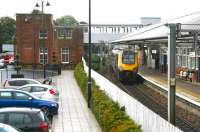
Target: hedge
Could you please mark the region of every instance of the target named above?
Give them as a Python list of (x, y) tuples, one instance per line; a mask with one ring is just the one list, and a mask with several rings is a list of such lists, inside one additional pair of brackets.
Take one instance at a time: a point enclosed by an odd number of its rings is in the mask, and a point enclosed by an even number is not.
[[(118, 104), (119, 103), (114, 102), (106, 95), (104, 91), (100, 90), (98, 86), (95, 83), (93, 79), (92, 86), (92, 108), (91, 108), (95, 116), (101, 127), (104, 132), (141, 132), (141, 127), (134, 123), (134, 122), (131, 118), (127, 116), (125, 112), (123, 111), (122, 110)], [(74, 73), (76, 80), (85, 98), (87, 99), (87, 77), (85, 71), (84, 73), (83, 64), (81, 63), (76, 66)]]

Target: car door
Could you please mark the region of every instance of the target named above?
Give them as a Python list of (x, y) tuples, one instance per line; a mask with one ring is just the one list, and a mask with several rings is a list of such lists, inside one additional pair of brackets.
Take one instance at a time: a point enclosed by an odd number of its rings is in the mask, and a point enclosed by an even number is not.
[(0, 107), (10, 107), (15, 106), (15, 103), (13, 101), (13, 95), (11, 91), (1, 91), (0, 94)]
[(31, 107), (32, 103), (32, 97), (29, 95), (25, 93), (21, 92), (17, 92), (19, 91), (15, 92), (14, 93), (14, 101), (13, 101), (16, 105), (18, 107)]
[(46, 92), (46, 88), (38, 86), (32, 86), (31, 91), (31, 93), (40, 98), (42, 98), (43, 94), (44, 96)]

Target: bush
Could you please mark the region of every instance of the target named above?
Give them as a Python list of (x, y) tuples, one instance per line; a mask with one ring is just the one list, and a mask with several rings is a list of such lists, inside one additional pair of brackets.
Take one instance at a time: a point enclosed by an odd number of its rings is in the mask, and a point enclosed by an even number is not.
[[(119, 106), (118, 103), (112, 101), (104, 92), (105, 91), (100, 90), (98, 86), (95, 83), (93, 79), (92, 88), (92, 110), (101, 127), (104, 132), (141, 132), (140, 126), (136, 125), (126, 114), (125, 112), (121, 111)], [(86, 99), (87, 97), (86, 93), (87, 89), (87, 77), (85, 71), (84, 73), (83, 64), (81, 63), (76, 66), (74, 74), (78, 84), (80, 87), (83, 94)]]

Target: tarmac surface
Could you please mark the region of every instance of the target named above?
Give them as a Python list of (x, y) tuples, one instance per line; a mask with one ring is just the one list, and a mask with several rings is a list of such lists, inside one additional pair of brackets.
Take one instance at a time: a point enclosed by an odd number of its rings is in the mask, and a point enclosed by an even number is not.
[(57, 77), (56, 76), (57, 83), (57, 87), (60, 93), (59, 104), (59, 110), (58, 115), (57, 115), (53, 117), (52, 132), (101, 132), (101, 129), (94, 116), (91, 112), (89, 108), (88, 110), (87, 104), (74, 78), (73, 71), (62, 71), (62, 75)]

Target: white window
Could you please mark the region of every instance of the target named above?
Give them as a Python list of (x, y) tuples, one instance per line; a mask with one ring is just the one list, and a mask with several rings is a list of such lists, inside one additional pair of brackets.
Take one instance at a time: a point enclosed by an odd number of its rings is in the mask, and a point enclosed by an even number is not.
[(69, 63), (69, 48), (61, 48), (61, 62), (64, 63)]
[(47, 34), (48, 36), (47, 30), (40, 30), (39, 34), (39, 38), (42, 39), (47, 39)]
[(41, 58), (39, 58), (40, 62), (40, 64), (47, 64), (48, 60), (48, 52), (47, 48), (40, 48), (40, 50), (39, 55), (40, 53), (39, 57)]

